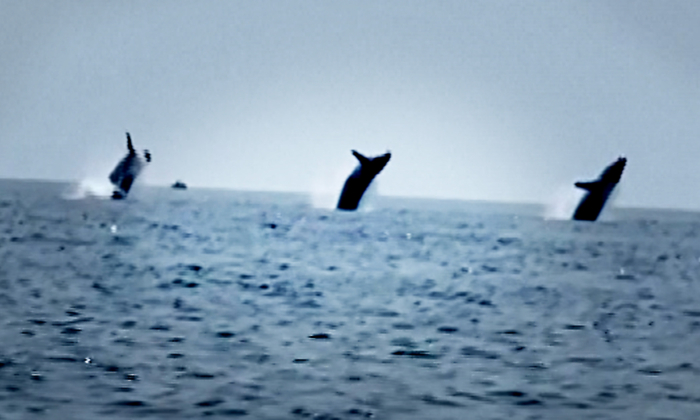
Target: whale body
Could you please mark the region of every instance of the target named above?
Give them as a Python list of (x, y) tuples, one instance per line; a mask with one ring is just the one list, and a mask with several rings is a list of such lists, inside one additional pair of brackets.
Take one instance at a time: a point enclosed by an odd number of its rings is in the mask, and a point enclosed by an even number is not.
[(356, 210), (364, 193), (374, 178), (386, 165), (391, 157), (391, 153), (388, 152), (382, 155), (371, 158), (366, 157), (352, 149), (352, 154), (358, 159), (359, 164), (346, 180), (337, 205), (337, 209), (346, 210)]
[[(122, 199), (127, 196), (136, 178), (142, 170), (145, 165), (144, 161), (138, 155), (133, 146), (130, 134), (126, 132), (128, 153), (116, 166), (109, 176), (110, 182), (115, 186), (112, 196), (113, 199)], [(151, 162), (151, 156), (147, 149), (144, 153), (145, 162)]]
[(582, 199), (577, 207), (573, 216), (573, 220), (596, 221), (611, 193), (619, 182), (626, 164), (626, 158), (620, 157), (603, 171), (597, 180), (585, 182), (576, 182), (574, 186), (588, 191)]

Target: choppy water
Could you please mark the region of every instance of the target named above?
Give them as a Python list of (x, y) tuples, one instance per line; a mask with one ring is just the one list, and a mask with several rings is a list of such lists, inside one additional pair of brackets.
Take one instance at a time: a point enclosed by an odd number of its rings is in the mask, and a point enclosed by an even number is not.
[(67, 185), (0, 180), (0, 419), (155, 419), (160, 418), (375, 419), (700, 419), (700, 215), (691, 213), (618, 211), (614, 221), (599, 223), (543, 220), (538, 207), (409, 200), (377, 200), (372, 211), (342, 213), (310, 207), (304, 197), (295, 195), (141, 188), (128, 201), (62, 199)]

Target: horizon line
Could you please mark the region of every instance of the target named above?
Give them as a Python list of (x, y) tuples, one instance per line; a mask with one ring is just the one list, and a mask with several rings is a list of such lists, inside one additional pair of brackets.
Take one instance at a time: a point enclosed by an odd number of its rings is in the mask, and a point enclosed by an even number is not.
[[(463, 198), (449, 197), (411, 196), (387, 194), (382, 193), (377, 196), (395, 199), (408, 199), (461, 202), (470, 203), (487, 203), (505, 205), (548, 206), (546, 202), (530, 201), (516, 201), (493, 199)], [(201, 190), (199, 189), (217, 190), (237, 192), (260, 193), (272, 193), (302, 195), (313, 195), (312, 191), (289, 191), (269, 189), (252, 189), (212, 186), (202, 186), (200, 185), (192, 187), (186, 183), (188, 189)], [(667, 207), (659, 206), (647, 207), (624, 205), (616, 205), (611, 208), (630, 210), (651, 210), (672, 211), (696, 213), (700, 213), (700, 208), (674, 207)], [(32, 182), (57, 183), (78, 183), (82, 180), (76, 179), (66, 179), (56, 178), (52, 179), (36, 178), (20, 178), (0, 177), (0, 182), (5, 181)], [(171, 188), (171, 184), (165, 184), (144, 182), (139, 184), (143, 186), (155, 188)]]

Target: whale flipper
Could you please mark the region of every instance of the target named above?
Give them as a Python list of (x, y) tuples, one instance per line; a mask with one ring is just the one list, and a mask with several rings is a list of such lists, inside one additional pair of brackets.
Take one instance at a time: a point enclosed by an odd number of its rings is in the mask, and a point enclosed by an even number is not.
[(136, 152), (133, 146), (133, 144), (129, 132), (126, 132), (127, 140), (127, 149), (128, 147), (129, 154), (135, 154)]
[(352, 150), (352, 154), (356, 157), (361, 165), (369, 164), (370, 163), (370, 159), (369, 159), (363, 155), (358, 152), (354, 150)]
[(576, 182), (574, 186), (588, 191), (579, 204), (573, 216), (574, 220), (596, 221), (611, 193), (619, 182), (626, 164), (626, 158), (620, 157), (603, 171), (597, 180), (584, 182)]
[(358, 159), (359, 164), (347, 179), (342, 190), (337, 206), (338, 209), (347, 210), (356, 210), (364, 193), (374, 178), (386, 165), (391, 157), (390, 151), (382, 155), (371, 158), (365, 156), (352, 149), (352, 154)]
[(599, 187), (600, 187), (601, 183), (598, 181), (591, 181), (587, 182), (576, 182), (574, 185), (579, 188), (589, 191), (592, 191)]

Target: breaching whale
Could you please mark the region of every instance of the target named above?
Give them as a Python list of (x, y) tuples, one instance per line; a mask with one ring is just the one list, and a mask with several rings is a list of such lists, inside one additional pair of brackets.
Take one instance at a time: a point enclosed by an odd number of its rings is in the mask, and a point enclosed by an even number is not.
[(383, 169), (390, 159), (392, 153), (388, 152), (382, 155), (371, 158), (366, 157), (352, 149), (352, 154), (358, 159), (359, 164), (347, 179), (342, 190), (337, 206), (338, 209), (347, 210), (356, 210), (364, 193), (377, 174)]
[(598, 217), (611, 193), (621, 178), (626, 162), (626, 158), (620, 157), (603, 171), (597, 180), (586, 182), (576, 182), (574, 186), (588, 191), (582, 199), (575, 211), (572, 219), (576, 220), (595, 221)]
[[(109, 176), (110, 181), (115, 187), (112, 196), (113, 199), (121, 199), (126, 197), (133, 184), (134, 181), (141, 171), (145, 164), (139, 156), (133, 146), (130, 134), (126, 132), (128, 153), (116, 166)], [(148, 150), (144, 150), (144, 156), (145, 162), (151, 162), (151, 156)]]

